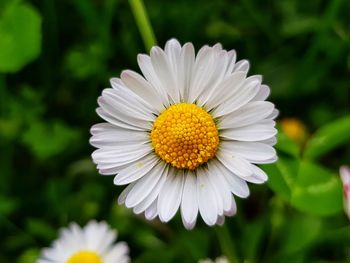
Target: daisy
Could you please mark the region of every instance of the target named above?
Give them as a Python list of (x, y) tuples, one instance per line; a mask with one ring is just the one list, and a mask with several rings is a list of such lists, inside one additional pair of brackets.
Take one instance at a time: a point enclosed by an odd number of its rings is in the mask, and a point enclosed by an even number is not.
[(44, 249), (41, 256), (37, 261), (37, 263), (98, 263), (125, 263), (130, 262), (128, 255), (128, 247), (123, 241), (114, 245), (117, 235), (116, 231), (111, 229), (105, 222), (90, 221), (83, 229), (76, 224), (72, 222), (69, 227), (61, 230), (60, 233), (59, 238), (53, 242), (52, 247)]
[(343, 186), (344, 198), (344, 210), (349, 219), (350, 219), (350, 168), (347, 166), (344, 165), (340, 167), (340, 175)]
[(143, 75), (130, 70), (123, 71), (120, 78), (111, 78), (111, 88), (104, 89), (99, 98), (97, 112), (106, 122), (94, 125), (91, 129), (90, 143), (97, 148), (92, 155), (100, 173), (104, 175), (115, 175), (114, 181), (115, 185), (128, 185), (119, 197), (118, 202), (133, 210), (137, 214), (144, 212), (146, 218), (150, 220), (158, 217), (163, 222), (169, 221), (180, 208), (183, 223), (187, 229), (193, 228), (196, 223), (198, 213), (207, 225), (223, 224), (225, 216), (233, 216), (236, 212), (236, 205), (232, 194), (243, 198), (249, 195), (248, 183), (264, 183), (268, 176), (255, 164), (272, 163), (277, 159), (273, 146), (276, 142), (276, 132), (274, 119), (278, 113), (273, 104), (264, 100), (269, 96), (269, 87), (262, 84), (262, 77), (258, 75), (248, 77), (249, 62), (245, 60), (236, 61), (235, 50), (225, 51), (219, 43), (212, 47), (203, 46), (196, 55), (191, 42), (181, 46), (177, 40), (173, 39), (166, 43), (164, 50), (156, 46), (151, 49), (150, 56), (142, 54), (138, 55), (138, 63)]
[(229, 263), (229, 261), (226, 257), (222, 256), (223, 257), (219, 257), (214, 260), (209, 259), (205, 259), (199, 260), (199, 262), (197, 263)]

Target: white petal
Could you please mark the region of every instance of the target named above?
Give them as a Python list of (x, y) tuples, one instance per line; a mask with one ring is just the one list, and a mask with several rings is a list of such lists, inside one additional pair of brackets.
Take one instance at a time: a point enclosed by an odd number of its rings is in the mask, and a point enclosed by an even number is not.
[(133, 144), (137, 143), (142, 144), (149, 142), (150, 138), (148, 133), (143, 131), (136, 131), (128, 129), (121, 128), (108, 123), (102, 123), (92, 126), (90, 131), (93, 136), (90, 139), (90, 144), (97, 148), (111, 147), (128, 144), (131, 142)]
[(153, 47), (150, 54), (151, 60), (154, 70), (157, 75), (159, 80), (163, 87), (171, 98), (174, 103), (176, 103), (180, 102), (180, 94), (178, 89), (177, 91), (177, 88), (175, 80), (174, 75), (172, 72), (172, 68), (168, 59), (168, 58), (162, 49), (158, 47)]
[(178, 80), (180, 91), (181, 97), (184, 101), (188, 101), (188, 95), (189, 93), (193, 69), (195, 60), (195, 52), (192, 43), (186, 43), (182, 49), (181, 52), (178, 71), (178, 76), (179, 80)]
[(139, 131), (145, 131), (145, 129), (140, 126), (136, 123), (132, 125), (128, 123), (126, 123), (118, 119), (113, 115), (107, 112), (103, 109), (99, 107), (99, 108), (96, 109), (97, 114), (103, 119), (108, 122), (118, 127), (120, 127), (126, 129), (134, 130)]
[(252, 168), (254, 176), (257, 180), (257, 183), (263, 183), (267, 181), (268, 179), (268, 178), (265, 172), (257, 166), (256, 165), (252, 165)]
[(271, 119), (272, 119), (272, 120), (278, 117), (279, 113), (280, 112), (276, 109), (274, 109), (271, 114), (266, 118)]
[(211, 226), (215, 224), (217, 220), (218, 212), (215, 194), (212, 186), (210, 183), (204, 170), (198, 167), (197, 172), (197, 190), (199, 209), (201, 215), (203, 219), (206, 224)]
[(156, 184), (159, 180), (166, 166), (165, 164), (161, 162), (157, 165), (147, 174), (137, 181), (135, 185), (128, 195), (125, 202), (126, 207), (130, 208), (135, 206), (144, 200), (152, 190)]
[(254, 163), (257, 161), (261, 161), (273, 158), (276, 156), (276, 152), (274, 148), (271, 146), (263, 143), (257, 142), (249, 142), (229, 141), (225, 141), (221, 142), (220, 147), (226, 151), (231, 153), (232, 155), (236, 155), (241, 157), (244, 158), (250, 162)]
[(276, 135), (278, 130), (274, 128), (275, 124), (275, 122), (271, 120), (264, 120), (254, 124), (253, 124), (241, 127), (231, 129), (227, 129), (220, 131), (220, 137), (227, 139), (233, 140), (246, 141), (260, 141), (268, 139)]
[(233, 71), (235, 64), (237, 56), (236, 57), (236, 52), (235, 50), (231, 50), (227, 52), (228, 59), (228, 63), (226, 71), (226, 77), (228, 77)]
[(145, 214), (146, 219), (151, 220), (152, 220), (158, 215), (157, 204), (157, 200), (158, 199), (154, 200), (152, 204), (146, 209)]
[(118, 203), (119, 205), (124, 204), (127, 197), (130, 192), (133, 188), (135, 186), (136, 182), (132, 182), (134, 183), (129, 184), (122, 192), (118, 198)]
[(202, 81), (195, 99), (196, 100), (196, 104), (200, 106), (204, 106), (211, 98), (213, 96), (211, 95), (216, 93), (217, 87), (223, 80), (225, 75), (225, 69), (228, 62), (227, 52), (225, 51), (221, 51), (221, 52), (215, 55), (214, 56), (212, 64), (211, 72), (208, 73), (211, 75), (203, 76), (203, 80), (205, 80), (205, 82), (203, 82)]
[(184, 181), (184, 175), (182, 170), (178, 170), (171, 169), (166, 181), (159, 195), (158, 200), (158, 205), (159, 217), (162, 222), (168, 222), (176, 213), (180, 205), (181, 201), (182, 194)]
[(236, 214), (237, 210), (236, 202), (235, 201), (233, 196), (232, 195), (232, 200), (230, 209), (227, 211), (225, 213), (226, 216), (232, 216)]
[(198, 211), (198, 206), (197, 193), (196, 195), (197, 190), (196, 175), (191, 172), (187, 172), (185, 175), (185, 178), (182, 199), (181, 206), (181, 210), (182, 220), (184, 224), (187, 229), (192, 229), (194, 226), (196, 222)]
[(250, 65), (248, 60), (241, 60), (237, 62), (234, 67), (233, 72), (238, 71), (243, 71), (247, 73), (249, 69)]
[(247, 104), (239, 109), (221, 118), (219, 124), (218, 124), (220, 129), (234, 128), (241, 127), (255, 123), (262, 120), (268, 116), (273, 112), (274, 108), (274, 104), (264, 101), (254, 101), (256, 102), (251, 102)]
[(156, 89), (139, 74), (133, 71), (127, 70), (126, 70), (121, 73), (121, 78), (122, 80), (128, 88), (137, 94), (148, 103), (154, 107), (157, 111), (153, 113), (155, 113), (162, 112), (160, 111), (164, 110), (164, 106), (160, 96), (159, 95)]
[(256, 95), (252, 100), (257, 101), (263, 101), (267, 99), (270, 94), (270, 88), (266, 85), (261, 85), (261, 86), (258, 93)]
[(253, 174), (252, 170), (251, 169), (251, 165), (249, 162), (242, 158), (224, 150), (223, 149), (219, 149), (219, 150), (216, 156), (217, 156), (218, 160), (231, 171), (241, 177), (244, 178)]
[(130, 259), (128, 255), (129, 251), (129, 249), (126, 243), (124, 242), (119, 242), (114, 246), (104, 255), (103, 260), (104, 263), (117, 263), (115, 262), (122, 263), (126, 263), (130, 262)]
[(222, 226), (225, 222), (225, 216), (223, 215), (220, 216), (219, 215), (216, 223), (216, 224)]
[(235, 72), (228, 77), (223, 81), (214, 89), (212, 89), (212, 93), (210, 93), (210, 95), (206, 104), (209, 110), (210, 109), (215, 108), (215, 107), (234, 94), (240, 89), (244, 79), (246, 75), (245, 72), (244, 72), (238, 71), (240, 72)]
[(145, 130), (151, 130), (152, 126), (152, 125), (151, 121), (145, 119), (140, 115), (134, 111), (129, 108), (125, 107), (125, 109), (123, 106), (119, 107), (113, 101), (110, 97), (99, 97), (98, 99), (98, 103), (101, 108), (108, 114), (121, 121), (130, 125), (135, 126), (141, 128)]
[(263, 143), (273, 146), (277, 143), (277, 139), (276, 136), (273, 136), (273, 137), (263, 140), (259, 141), (262, 143)]
[(169, 166), (167, 166), (164, 170), (162, 175), (157, 183), (147, 197), (140, 203), (134, 207), (133, 211), (137, 214), (141, 213), (147, 209), (154, 201), (159, 195), (160, 192), (167, 178), (169, 171)]
[(254, 97), (258, 92), (260, 88), (261, 76), (255, 75), (246, 79), (233, 94), (223, 93), (221, 95), (221, 99), (220, 103), (217, 108), (213, 112), (213, 116), (216, 118), (226, 115), (233, 112), (238, 109), (245, 105), (254, 98)]
[[(165, 45), (165, 49), (164, 49), (170, 63), (170, 65), (172, 69), (176, 73), (178, 66), (180, 57), (181, 50), (181, 46), (179, 42), (175, 39), (170, 39), (172, 40), (167, 41)], [(174, 75), (176, 76), (178, 74)]]
[(123, 107), (131, 110), (146, 120), (153, 121), (155, 116), (151, 113), (154, 111), (154, 107), (144, 100), (137, 94), (136, 95), (133, 91), (126, 87), (124, 83), (121, 85), (115, 84), (116, 80), (115, 78), (111, 78), (110, 82), (113, 88), (107, 88), (102, 91), (102, 97), (110, 98), (113, 103), (116, 107)]
[(155, 154), (151, 154), (134, 163), (122, 170), (115, 176), (114, 180), (114, 184), (117, 185), (123, 185), (128, 184), (139, 179), (149, 172), (156, 164), (159, 160), (158, 156), (154, 155)]
[(152, 151), (152, 147), (148, 144), (132, 144), (126, 145), (116, 146), (112, 148), (103, 148), (95, 150), (92, 154), (93, 161), (98, 164), (111, 164), (113, 168), (116, 165), (123, 165), (137, 160), (146, 155)]
[(221, 174), (223, 177), (230, 191), (237, 196), (244, 198), (248, 197), (250, 192), (247, 184), (246, 181), (234, 174), (223, 165), (219, 162), (215, 160), (214, 160), (208, 163), (208, 165), (209, 169), (214, 171), (217, 174)]
[(137, 58), (139, 66), (143, 74), (148, 81), (158, 92), (160, 98), (163, 103), (166, 107), (170, 104), (167, 93), (165, 89), (162, 85), (154, 69), (151, 60), (152, 59), (148, 56), (143, 54), (139, 54)]
[(195, 60), (191, 81), (191, 87), (189, 90), (188, 98), (188, 102), (193, 103), (201, 93), (203, 89), (209, 81), (212, 73), (213, 71), (213, 66), (212, 66), (214, 54), (212, 49), (206, 46), (203, 46), (199, 51)]

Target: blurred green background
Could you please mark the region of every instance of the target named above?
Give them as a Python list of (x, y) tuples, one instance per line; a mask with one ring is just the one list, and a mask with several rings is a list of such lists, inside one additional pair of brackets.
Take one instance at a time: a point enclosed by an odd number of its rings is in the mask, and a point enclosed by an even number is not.
[(350, 1), (254, 0), (229, 1), (225, 0), (164, 1), (146, 0), (145, 5), (159, 45), (174, 37), (181, 42), (193, 42), (197, 50), (203, 45), (221, 42), (225, 49), (236, 49), (239, 59), (245, 58), (251, 61), (250, 74), (262, 74), (272, 91), (270, 98), (280, 111), (279, 156), (277, 164), (264, 166), (270, 177), (268, 184), (251, 187), (251, 196), (244, 201), (237, 198), (238, 212), (235, 217), (226, 219), (226, 226), (210, 228), (200, 220), (194, 231), (185, 231), (179, 215), (167, 225), (156, 221), (150, 222), (115, 203), (122, 188), (113, 185), (112, 178), (98, 175), (90, 157), (93, 149), (88, 143), (90, 126), (101, 121), (95, 112), (97, 98), (111, 77), (118, 76), (123, 69), (138, 70), (135, 55), (146, 52), (128, 2), (119, 0), (0, 0), (0, 262), (33, 263), (41, 248), (48, 246), (57, 236), (57, 229), (74, 220), (83, 226), (90, 219), (106, 220), (119, 231), (119, 239), (128, 241), (133, 262), (195, 262), (202, 258), (225, 255), (233, 262), (350, 262), (350, 224), (343, 211), (342, 189), (338, 174), (339, 165), (350, 164)]

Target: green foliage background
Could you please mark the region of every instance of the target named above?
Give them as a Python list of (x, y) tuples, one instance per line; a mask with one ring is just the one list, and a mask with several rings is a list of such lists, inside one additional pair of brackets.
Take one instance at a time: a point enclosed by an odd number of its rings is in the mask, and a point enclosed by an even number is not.
[(138, 70), (135, 55), (146, 52), (128, 2), (119, 0), (1, 0), (0, 5), (0, 258), (0, 262), (33, 263), (41, 248), (49, 245), (57, 236), (57, 230), (74, 220), (83, 226), (89, 219), (106, 220), (119, 231), (119, 239), (129, 242), (133, 262), (195, 262), (201, 258), (225, 255), (233, 262), (350, 262), (350, 224), (343, 211), (341, 183), (338, 174), (339, 165), (350, 164), (350, 27), (350, 2), (346, 0), (321, 1), (280, 0), (244, 0), (238, 1), (220, 0), (166, 1), (146, 0), (145, 3), (159, 46), (174, 36), (182, 42), (192, 41), (197, 49), (203, 45), (221, 42), (226, 49), (236, 49), (240, 58), (248, 58), (251, 63), (250, 74), (263, 74), (265, 82), (272, 88), (271, 99), (281, 112), (279, 119), (293, 117), (303, 121), (311, 135), (304, 144), (296, 143), (280, 131), (278, 144), (279, 160), (276, 164), (262, 167), (269, 173), (269, 184), (255, 186), (251, 185), (251, 196), (244, 201), (237, 198), (238, 212), (234, 218), (227, 218), (225, 226), (210, 228), (200, 221), (194, 231), (185, 231), (178, 214), (168, 225), (156, 221), (150, 222), (115, 203), (122, 188), (113, 185), (112, 178), (98, 175), (90, 157), (93, 149), (88, 142), (90, 125), (101, 121), (95, 112), (97, 98), (112, 76), (118, 76), (123, 69)]

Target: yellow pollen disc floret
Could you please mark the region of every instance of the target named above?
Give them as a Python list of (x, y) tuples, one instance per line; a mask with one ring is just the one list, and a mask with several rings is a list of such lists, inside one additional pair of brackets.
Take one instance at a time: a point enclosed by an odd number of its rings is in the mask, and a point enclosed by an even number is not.
[(200, 107), (194, 104), (180, 103), (171, 106), (160, 114), (154, 123), (151, 133), (152, 144), (157, 154), (166, 162), (177, 168), (194, 170), (199, 166), (215, 156), (219, 142), (218, 131), (211, 115)]
[(79, 251), (71, 256), (66, 263), (102, 263), (102, 260), (100, 256), (96, 253), (92, 251)]

